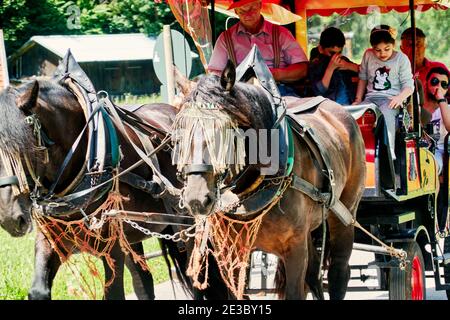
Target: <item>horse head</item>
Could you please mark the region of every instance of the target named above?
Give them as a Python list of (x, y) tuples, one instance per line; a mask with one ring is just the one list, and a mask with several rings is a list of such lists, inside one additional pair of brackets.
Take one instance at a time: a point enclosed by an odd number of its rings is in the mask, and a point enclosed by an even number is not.
[[(261, 88), (244, 83), (236, 82), (236, 71), (233, 64), (229, 63), (220, 77), (213, 75), (207, 75), (201, 78), (193, 91), (186, 97), (174, 124), (173, 137), (174, 145), (173, 162), (184, 182), (184, 187), (181, 200), (192, 215), (208, 215), (214, 212), (214, 208), (221, 196), (222, 190), (241, 172), (250, 166), (248, 153), (249, 145), (244, 142), (249, 131), (270, 128), (272, 123), (270, 102)], [(253, 161), (252, 165), (259, 165)]]
[[(31, 230), (32, 226), (29, 209), (32, 205), (30, 197), (38, 187), (43, 189), (48, 188), (55, 177), (59, 167), (71, 145), (81, 130), (84, 123), (83, 113), (77, 102), (76, 98), (64, 88), (53, 81), (42, 79), (34, 79), (16, 87), (10, 86), (0, 94), (0, 187), (0, 225), (14, 236), (20, 236)], [(60, 181), (68, 181), (70, 174), (66, 174)], [(80, 161), (74, 161), (70, 166), (74, 169)], [(62, 120), (68, 118), (73, 120), (69, 123)], [(75, 158), (81, 156), (77, 154)]]

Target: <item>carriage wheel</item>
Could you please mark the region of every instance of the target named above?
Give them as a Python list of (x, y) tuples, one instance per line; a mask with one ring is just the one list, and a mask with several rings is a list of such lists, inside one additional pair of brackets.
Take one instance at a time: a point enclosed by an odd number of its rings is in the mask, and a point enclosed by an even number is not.
[[(443, 270), (444, 268), (444, 276), (445, 282), (446, 284), (450, 284), (450, 264), (445, 264)], [(444, 241), (444, 254), (449, 253), (450, 253), (450, 237), (446, 237)], [(446, 290), (446, 294), (449, 301), (450, 299), (450, 290)]]
[(425, 270), (425, 266), (423, 256), (419, 245), (415, 242), (404, 243), (402, 247), (407, 253), (407, 259), (409, 262), (404, 270), (400, 270), (399, 268), (391, 268), (389, 274), (389, 296), (390, 300), (426, 300)]

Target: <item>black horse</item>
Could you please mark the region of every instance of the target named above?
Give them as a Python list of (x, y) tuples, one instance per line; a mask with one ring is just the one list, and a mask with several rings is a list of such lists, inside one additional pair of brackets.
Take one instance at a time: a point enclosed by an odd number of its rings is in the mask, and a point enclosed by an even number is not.
[[(0, 94), (0, 144), (2, 149), (8, 149), (19, 153), (21, 161), (28, 158), (35, 178), (39, 176), (39, 182), (48, 189), (57, 177), (57, 173), (64, 159), (86, 122), (83, 110), (77, 98), (68, 88), (53, 80), (36, 79), (14, 88), (10, 86)], [(109, 250), (109, 257), (101, 255), (105, 271), (105, 282), (111, 282), (104, 294), (106, 299), (124, 299), (123, 276), (124, 263), (130, 269), (136, 294), (141, 299), (154, 299), (153, 279), (150, 272), (141, 268), (140, 264), (124, 254), (120, 244), (117, 240)], [(37, 232), (35, 252), (35, 275), (29, 294), (29, 299), (50, 299), (52, 282), (61, 264), (57, 250), (65, 256), (77, 251), (76, 245), (67, 241), (61, 242), (62, 247), (54, 247), (40, 228)], [(30, 209), (32, 205), (29, 191), (12, 192), (15, 185), (10, 181), (0, 180), (3, 187), (0, 191), (0, 224), (14, 236), (21, 236), (31, 228)], [(161, 132), (169, 132), (176, 110), (172, 107), (162, 103), (142, 106), (135, 114), (142, 119), (155, 126), (154, 141), (162, 140)], [(120, 193), (128, 198), (124, 203), (124, 209), (139, 212), (166, 212), (166, 208), (160, 199), (154, 199), (147, 193), (124, 183), (120, 183)], [(55, 190), (56, 195), (71, 184), (83, 168), (88, 142), (85, 134), (60, 178)], [(171, 241), (163, 241), (163, 253), (170, 254), (185, 287), (191, 289), (189, 281), (185, 276), (187, 252), (181, 250)], [(138, 255), (143, 256), (142, 241), (149, 236), (123, 222), (123, 233), (132, 250)], [(118, 136), (123, 158), (120, 163), (120, 167), (125, 170), (141, 159), (119, 129)], [(169, 151), (156, 153), (161, 171), (172, 182), (176, 182), (176, 170), (172, 169)], [(51, 143), (44, 148), (36, 146), (36, 138), (31, 125), (24, 120), (31, 115), (40, 121), (41, 131)], [(87, 206), (83, 213), (78, 211), (67, 216), (58, 218), (64, 222), (81, 220), (85, 216), (93, 212), (105, 201), (106, 195)], [(195, 298), (227, 298), (226, 288), (222, 285), (223, 291), (215, 290), (205, 294), (194, 291)], [(141, 165), (131, 171), (148, 181), (152, 180), (152, 170), (145, 165)], [(140, 226), (159, 233), (175, 232), (165, 225), (151, 225), (139, 223)], [(98, 253), (105, 250), (106, 243), (98, 245), (98, 239), (90, 237), (87, 244), (92, 248), (97, 246)], [(134, 131), (126, 128), (127, 133), (135, 144), (142, 146)], [(100, 235), (107, 237), (111, 223), (107, 221), (101, 228)], [(50, 230), (55, 236), (62, 232), (61, 226), (54, 224)], [(9, 175), (1, 165), (1, 176)], [(34, 182), (30, 182), (30, 190), (34, 189)], [(48, 161), (45, 162), (45, 152), (48, 152)], [(78, 238), (83, 238), (84, 234), (77, 234)]]

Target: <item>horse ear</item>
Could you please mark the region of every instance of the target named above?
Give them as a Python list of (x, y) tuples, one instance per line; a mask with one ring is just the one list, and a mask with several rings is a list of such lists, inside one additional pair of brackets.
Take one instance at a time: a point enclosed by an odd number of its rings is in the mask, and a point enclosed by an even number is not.
[(17, 88), (19, 92), (19, 96), (17, 102), (17, 104), (20, 109), (24, 109), (28, 110), (31, 109), (36, 106), (39, 92), (39, 84), (37, 80), (33, 80)]
[(235, 83), (236, 77), (236, 69), (232, 61), (228, 60), (227, 64), (221, 75), (220, 83), (222, 87), (223, 88), (228, 92), (232, 89)]
[(175, 65), (173, 68), (174, 72), (174, 76), (177, 88), (181, 91), (181, 95), (184, 97), (188, 95), (193, 89), (195, 86), (195, 82), (191, 81), (185, 76), (179, 70)]

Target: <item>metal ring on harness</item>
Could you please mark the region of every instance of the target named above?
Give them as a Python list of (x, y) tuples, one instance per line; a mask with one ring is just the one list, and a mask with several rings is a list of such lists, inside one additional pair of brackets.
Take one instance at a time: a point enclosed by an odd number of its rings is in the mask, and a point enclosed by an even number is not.
[(99, 100), (103, 99), (107, 99), (109, 98), (109, 94), (105, 91), (103, 90), (101, 90), (96, 93), (97, 97)]

